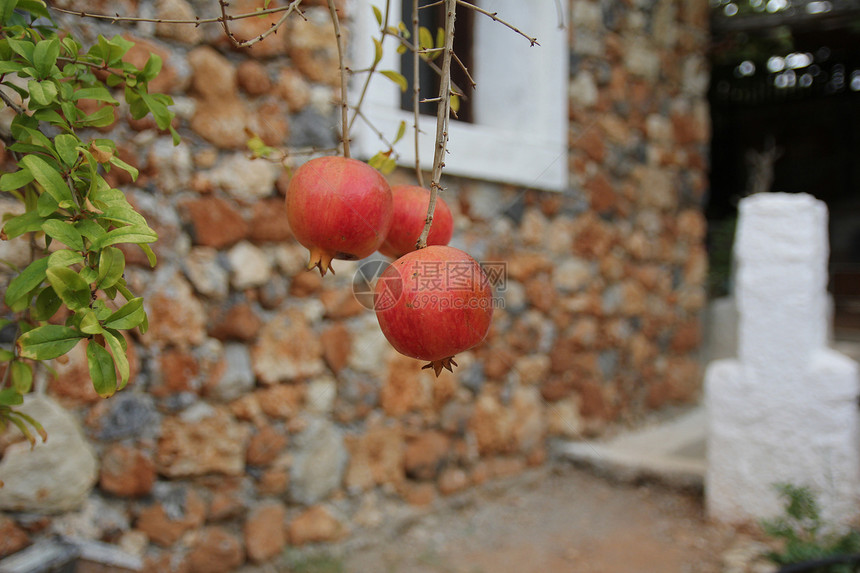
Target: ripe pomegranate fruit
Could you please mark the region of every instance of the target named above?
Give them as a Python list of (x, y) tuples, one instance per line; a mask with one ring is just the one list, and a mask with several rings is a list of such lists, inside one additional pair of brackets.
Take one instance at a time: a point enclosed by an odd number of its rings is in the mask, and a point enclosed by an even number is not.
[[(379, 250), (382, 254), (396, 259), (409, 252), (416, 250), (416, 243), (424, 227), (430, 198), (430, 191), (420, 186), (404, 185), (392, 186), (394, 205), (394, 213), (391, 227), (382, 245)], [(427, 239), (427, 245), (447, 245), (453, 233), (453, 219), (450, 209), (441, 197), (437, 197), (432, 224)]]
[(388, 232), (392, 219), (393, 205), (391, 189), (385, 178), (377, 170), (358, 160), (336, 156), (329, 156), (311, 159), (296, 169), (290, 181), (286, 195), (287, 220), (296, 239), (310, 251), (308, 270), (318, 267), (323, 277), (329, 269), (332, 259), (354, 260), (364, 258), (378, 249)]
[(395, 261), (380, 275), (374, 291), (375, 309), (382, 332), (395, 349), (404, 355), (430, 362), (423, 368), (432, 368), (438, 377), (443, 367), (449, 370), (456, 366), (453, 356), (480, 343), (488, 332), (493, 312), (492, 289), (484, 272), (476, 261), (464, 251), (448, 246), (430, 246), (406, 254)]

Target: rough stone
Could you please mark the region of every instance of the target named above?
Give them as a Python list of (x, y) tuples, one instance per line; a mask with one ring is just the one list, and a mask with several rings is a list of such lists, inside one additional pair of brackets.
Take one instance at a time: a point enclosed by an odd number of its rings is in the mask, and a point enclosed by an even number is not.
[(267, 561), (277, 555), (284, 549), (287, 539), (287, 534), (285, 522), (286, 516), (286, 509), (282, 503), (276, 502), (266, 502), (254, 508), (249, 515), (244, 524), (244, 539), (248, 558), (253, 562), (260, 563)]
[[(223, 299), (227, 295), (229, 288), (229, 275), (226, 269), (219, 263), (218, 252), (214, 247), (193, 247), (188, 256), (183, 259), (183, 269), (186, 276), (196, 291), (203, 295), (216, 299)], [(237, 238), (241, 238), (241, 233)]]
[[(27, 441), (19, 441), (6, 447), (0, 460), (0, 480), (4, 485), (0, 490), (0, 509), (14, 511), (27, 511), (46, 514), (59, 513), (72, 510), (80, 506), (96, 483), (98, 472), (98, 461), (92, 448), (87, 441), (76, 418), (48, 396), (28, 395), (17, 409), (39, 421), (50, 438), (45, 443), (39, 439), (32, 451)], [(20, 433), (15, 428), (12, 433)]]
[(245, 60), (237, 67), (237, 80), (239, 85), (243, 91), (250, 95), (257, 96), (268, 93), (272, 86), (272, 84), (265, 66), (257, 60)]
[[(397, 354), (391, 360), (388, 365), (388, 370), (380, 392), (380, 403), (385, 413), (390, 416), (397, 417), (429, 403), (431, 399), (430, 392), (435, 377), (431, 371), (422, 369), (422, 362)], [(446, 372), (442, 376), (451, 374)]]
[(271, 464), (283, 451), (287, 447), (288, 440), (286, 436), (279, 432), (272, 425), (264, 425), (257, 430), (251, 437), (249, 441), (246, 453), (246, 461), (249, 465), (256, 466), (265, 466)]
[[(265, 160), (248, 158), (243, 153), (236, 153), (229, 156), (208, 173), (210, 180), (233, 198), (240, 202), (249, 204), (272, 195), (275, 188), (275, 183), (280, 173), (280, 169), (277, 164)], [(285, 212), (282, 207), (277, 210), (284, 214), (284, 224), (286, 224)]]
[(263, 323), (260, 317), (251, 305), (246, 302), (241, 302), (226, 309), (220, 309), (220, 313), (210, 319), (209, 335), (221, 341), (229, 340), (249, 341), (255, 338)]
[(191, 231), (195, 244), (218, 249), (235, 244), (245, 238), (248, 234), (248, 225), (236, 208), (229, 201), (216, 197), (206, 197), (185, 202), (182, 207), (187, 214), (187, 218), (191, 225)]
[(228, 573), (232, 571), (244, 562), (244, 550), (241, 539), (220, 526), (210, 526), (199, 531), (188, 555), (189, 567), (189, 573)]
[[(276, 13), (238, 20), (231, 23), (231, 30), (237, 42), (248, 42), (269, 31), (272, 26), (277, 24), (281, 14)], [(289, 34), (285, 26), (276, 33), (271, 34), (261, 41), (241, 49), (248, 51), (254, 58), (266, 58), (284, 55), (287, 47)], [(251, 13), (269, 6), (262, 0), (232, 0), (230, 7), (236, 13)], [(218, 41), (228, 43), (222, 34)], [(290, 18), (290, 22), (296, 18)]]
[(450, 495), (464, 489), (470, 485), (469, 477), (463, 469), (454, 467), (456, 468), (449, 468), (443, 471), (438, 480), (438, 487), (440, 492), (444, 495)]
[(240, 149), (245, 147), (248, 138), (245, 131), (249, 126), (249, 114), (242, 102), (235, 99), (230, 98), (223, 101), (205, 99), (197, 102), (195, 112), (190, 124), (191, 129), (210, 143), (222, 149)]
[(168, 194), (176, 193), (189, 188), (193, 167), (190, 147), (185, 142), (175, 146), (170, 138), (159, 138), (151, 147), (148, 158), (149, 171), (155, 173), (155, 182), (161, 192)]
[(280, 73), (274, 89), (274, 93), (285, 101), (292, 113), (298, 112), (305, 108), (310, 102), (311, 98), (311, 93), (309, 85), (298, 71), (292, 68), (285, 68)]
[(318, 337), (310, 330), (303, 315), (296, 311), (288, 310), (274, 317), (266, 323), (260, 332), (259, 337), (251, 352), (254, 371), (261, 382), (270, 385), (282, 382), (319, 375), (323, 372), (322, 347)]
[(151, 396), (141, 393), (126, 392), (122, 392), (99, 405), (104, 405), (106, 411), (98, 417), (95, 433), (100, 440), (117, 440), (129, 438), (145, 439), (155, 437), (160, 431), (161, 420)]
[(334, 30), (328, 11), (320, 8), (311, 8), (305, 11), (306, 20), (295, 18), (290, 20), (289, 35), (289, 56), (298, 69), (311, 81), (323, 83), (333, 86), (339, 85), (340, 77), (337, 48), (336, 44), (331, 40), (334, 36)]
[(306, 407), (309, 412), (316, 414), (329, 414), (333, 409), (337, 394), (337, 383), (335, 379), (329, 376), (322, 377), (313, 379), (307, 386), (306, 397)]
[(304, 399), (304, 386), (296, 385), (278, 384), (267, 388), (259, 390), (255, 393), (258, 399), (259, 406), (262, 412), (271, 417), (278, 419), (289, 419), (295, 417), (299, 412), (302, 406)]
[(14, 520), (7, 516), (0, 515), (0, 558), (13, 554), (30, 545), (31, 541), (30, 535), (22, 528), (17, 525)]
[(282, 243), (288, 241), (292, 238), (292, 234), (287, 223), (284, 202), (283, 198), (269, 198), (254, 203), (250, 221), (248, 238), (255, 243), (269, 242)]
[[(185, 411), (182, 415), (166, 418), (163, 423), (155, 460), (159, 473), (171, 478), (195, 476), (211, 473), (238, 475), (245, 469), (245, 451), (250, 432), (246, 426), (235, 421), (228, 411), (222, 408), (214, 408), (202, 405)], [(211, 436), (218, 436), (218, 440), (213, 440)]]
[(151, 542), (164, 547), (169, 547), (178, 541), (185, 533), (201, 526), (204, 522), (206, 514), (206, 505), (204, 500), (195, 490), (182, 487), (173, 487), (166, 483), (158, 494), (159, 500), (141, 509), (134, 526), (147, 535)]
[(451, 447), (451, 442), (447, 436), (439, 432), (430, 431), (421, 434), (415, 438), (408, 441), (404, 455), (404, 467), (407, 474), (410, 478), (422, 480), (430, 480), (435, 478), (445, 462)]
[(341, 538), (348, 532), (345, 524), (333, 515), (331, 511), (324, 506), (314, 505), (306, 510), (294, 519), (289, 526), (289, 538), (292, 545), (303, 545), (308, 543), (331, 542)]
[[(155, 28), (156, 36), (167, 38), (188, 44), (197, 44), (203, 39), (203, 31), (198, 27), (181, 24), (158, 22)], [(186, 0), (157, 0), (156, 5), (156, 19), (161, 20), (193, 20), (196, 16), (194, 9)]]
[(187, 281), (169, 267), (164, 267), (155, 277), (145, 298), (145, 306), (149, 319), (149, 329), (142, 339), (145, 343), (158, 346), (171, 344), (179, 348), (185, 348), (202, 343), (205, 337), (205, 313), (201, 303), (193, 294), (191, 287)]
[(348, 459), (348, 455), (341, 431), (330, 421), (320, 418), (314, 418), (309, 421), (307, 428), (296, 437), (295, 442), (296, 447), (293, 464), (291, 468), (290, 491), (292, 499), (309, 505), (324, 499), (341, 486)]
[(246, 241), (242, 241), (231, 248), (226, 255), (232, 272), (231, 281), (233, 288), (239, 291), (260, 286), (266, 283), (270, 278), (272, 270), (271, 261), (261, 249)]
[(103, 490), (119, 497), (141, 497), (149, 494), (156, 480), (155, 466), (151, 457), (139, 449), (117, 444), (110, 447), (101, 457), (101, 464), (99, 480), (99, 487)]
[(380, 484), (396, 484), (402, 482), (404, 478), (403, 464), (404, 448), (402, 432), (399, 426), (394, 424), (386, 424), (379, 418), (375, 418), (368, 422), (366, 431), (360, 435), (346, 435), (345, 442), (349, 455), (349, 465), (344, 479), (345, 485), (349, 490), (366, 490)]
[(477, 399), (470, 427), (475, 436), (479, 452), (483, 455), (498, 452), (510, 451), (514, 444), (513, 426), (514, 426), (513, 412), (505, 408), (496, 397), (488, 393), (483, 393)]
[(518, 449), (523, 452), (528, 452), (540, 447), (543, 441), (546, 427), (544, 415), (543, 401), (537, 386), (530, 386), (526, 387), (520, 387), (515, 390), (511, 401), (514, 417), (512, 432), (514, 440)]

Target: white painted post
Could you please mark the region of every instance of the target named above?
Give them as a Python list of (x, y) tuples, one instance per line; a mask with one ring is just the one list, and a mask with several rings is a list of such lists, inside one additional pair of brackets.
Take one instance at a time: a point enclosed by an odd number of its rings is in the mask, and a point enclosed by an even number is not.
[(708, 514), (716, 520), (733, 523), (756, 521), (782, 513), (782, 504), (772, 484), (783, 483), (810, 487), (817, 494), (825, 521), (837, 528), (858, 515), (860, 488), (860, 418), (858, 414), (858, 364), (827, 347), (829, 314), (826, 288), (828, 251), (826, 205), (807, 194), (760, 193), (746, 198), (740, 202), (735, 254), (737, 260), (736, 293), (739, 316), (737, 359), (717, 360), (708, 366), (705, 378), (705, 402), (709, 418), (706, 499)]

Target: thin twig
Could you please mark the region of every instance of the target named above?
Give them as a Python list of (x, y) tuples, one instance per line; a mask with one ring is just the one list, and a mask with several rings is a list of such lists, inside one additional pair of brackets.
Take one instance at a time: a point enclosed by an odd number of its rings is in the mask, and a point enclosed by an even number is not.
[[(227, 23), (225, 18), (223, 25), (224, 29), (234, 46), (238, 48), (245, 48), (250, 47), (262, 41), (270, 35), (274, 33), (284, 24), (289, 16), (296, 10), (301, 16), (301, 11), (297, 9), (302, 0), (294, 0), (290, 4), (287, 9), (276, 22), (271, 25), (269, 29), (254, 38), (240, 42), (231, 34), (227, 30)], [(222, 0), (223, 5), (227, 3)]]
[(450, 74), (453, 51), (454, 29), (455, 25), (457, 0), (445, 0), (446, 19), (445, 24), (445, 51), (443, 55), (441, 81), (439, 96), (440, 100), (437, 106), (436, 136), (433, 167), (430, 189), (430, 200), (424, 227), (415, 246), (419, 249), (425, 247), (433, 219), (438, 192), (441, 188), (440, 183), (447, 145), (450, 116), (451, 86)]
[[(420, 58), (417, 50), (413, 50), (413, 92), (412, 97), (414, 120), (414, 130), (413, 128), (414, 140), (415, 168), (417, 181), (419, 186), (424, 187), (423, 175), (420, 164), (419, 147), (420, 132), (419, 128), (420, 112), (419, 106), (420, 88), (420, 75), (419, 70)], [(413, 38), (419, 38), (419, 23), (418, 0), (413, 0), (412, 13), (412, 30)]]
[[(72, 10), (58, 7), (51, 5), (50, 9), (58, 12), (80, 17), (85, 18), (100, 19), (109, 20), (113, 23), (119, 23), (126, 22), (130, 23), (143, 22), (171, 24), (192, 24), (196, 27), (202, 24), (221, 23), (225, 16), (209, 18), (181, 19), (169, 19), (119, 16), (119, 14), (111, 15), (87, 12), (82, 10)], [(291, 11), (295, 9), (291, 4), (287, 6), (282, 6), (246, 13), (235, 15), (226, 15), (226, 19), (231, 21), (250, 18), (287, 11)]]
[[(418, 47), (401, 36), (394, 36), (406, 49), (413, 52), (419, 49)], [(436, 63), (431, 60), (424, 60), (435, 73), (441, 77), (442, 71), (440, 67)], [(453, 91), (460, 93), (464, 92), (453, 80), (451, 83)]]
[(384, 133), (376, 127), (366, 115), (362, 112), (360, 108), (354, 107), (353, 110), (356, 117), (360, 117), (371, 130), (377, 135), (378, 139), (391, 150), (393, 151), (394, 143), (387, 139)]
[(10, 107), (17, 115), (21, 115), (25, 113), (24, 108), (20, 106), (16, 103), (0, 88), (0, 99)]
[(349, 139), (348, 96), (347, 91), (348, 89), (347, 70), (344, 63), (344, 55), (342, 35), (334, 0), (328, 0), (328, 5), (335, 33), (338, 55), (341, 84), (341, 109), (342, 131), (343, 156), (350, 159)]
[(419, 7), (418, 9), (423, 9), (432, 7), (443, 4), (446, 0), (438, 0), (438, 1), (427, 4)]
[[(355, 108), (360, 109), (362, 105), (375, 71), (379, 62), (375, 61), (370, 67), (365, 70), (360, 70), (357, 72), (368, 72), (368, 74), (363, 85)], [(388, 24), (390, 9), (390, 0), (386, 0), (385, 10), (380, 39), (380, 43), (384, 42), (387, 35), (389, 35), (388, 31)], [(355, 113), (349, 123), (349, 129), (351, 129), (358, 115)], [(357, 73), (354, 69), (352, 73)]]
[(477, 84), (472, 77), (468, 69), (458, 56), (454, 52), (453, 57), (465, 74), (470, 84), (473, 89), (475, 88)]
[(507, 27), (518, 34), (529, 40), (531, 46), (540, 45), (536, 38), (529, 36), (511, 24), (497, 17), (497, 12), (490, 12), (470, 3), (466, 2), (463, 0), (457, 0), (457, 4), (476, 11), (489, 17), (493, 20)]

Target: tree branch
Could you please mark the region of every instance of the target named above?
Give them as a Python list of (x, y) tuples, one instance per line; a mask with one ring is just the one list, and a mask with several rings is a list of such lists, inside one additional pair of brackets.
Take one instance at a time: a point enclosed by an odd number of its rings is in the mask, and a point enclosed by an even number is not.
[(441, 188), (440, 183), (447, 145), (450, 116), (451, 86), (450, 72), (453, 55), (453, 45), (457, 0), (445, 0), (446, 18), (445, 23), (445, 50), (442, 61), (439, 96), (440, 100), (437, 105), (437, 117), (435, 146), (432, 176), (430, 186), (430, 200), (424, 227), (416, 245), (418, 249), (425, 248), (427, 239), (433, 219), (438, 192)]
[(130, 23), (141, 22), (161, 23), (170, 24), (192, 24), (198, 26), (202, 24), (219, 23), (224, 19), (231, 21), (288, 11), (294, 11), (300, 2), (294, 2), (287, 6), (282, 6), (246, 13), (235, 15), (226, 14), (218, 17), (208, 18), (182, 19), (167, 19), (119, 16), (119, 14), (111, 15), (87, 12), (82, 10), (71, 10), (50, 5), (49, 8), (58, 12), (80, 17), (85, 18), (100, 19), (109, 20), (113, 23), (119, 23), (126, 22)]
[[(417, 181), (419, 186), (424, 187), (423, 175), (420, 164), (419, 149), (419, 145), (420, 133), (419, 129), (420, 111), (419, 107), (420, 87), (420, 75), (419, 71), (420, 57), (417, 50), (413, 50), (413, 90), (412, 99), (414, 119), (414, 127), (413, 131), (414, 139), (415, 169)], [(412, 32), (413, 38), (419, 38), (419, 23), (418, 0), (413, 0), (412, 11)]]
[(328, 0), (328, 5), (335, 33), (340, 71), (341, 87), (341, 111), (343, 152), (345, 158), (350, 158), (349, 139), (348, 97), (348, 82), (347, 77), (348, 71), (345, 67), (344, 58), (343, 40), (334, 0)]
[(457, 0), (457, 4), (462, 5), (462, 6), (473, 10), (489, 17), (493, 20), (507, 27), (518, 34), (529, 40), (531, 46), (540, 45), (536, 38), (529, 36), (511, 24), (497, 17), (497, 12), (490, 12), (470, 3), (466, 2), (463, 0)]
[[(356, 109), (360, 109), (362, 105), (374, 73), (375, 72), (379, 62), (375, 62), (366, 70), (361, 70), (368, 72), (368, 76), (366, 78), (361, 90), (358, 101), (355, 106)], [(387, 30), (390, 10), (390, 0), (386, 0), (385, 9), (381, 33), (380, 43), (384, 42), (387, 35), (389, 35)], [(351, 129), (358, 115), (356, 112), (353, 116), (349, 123), (349, 128)]]

